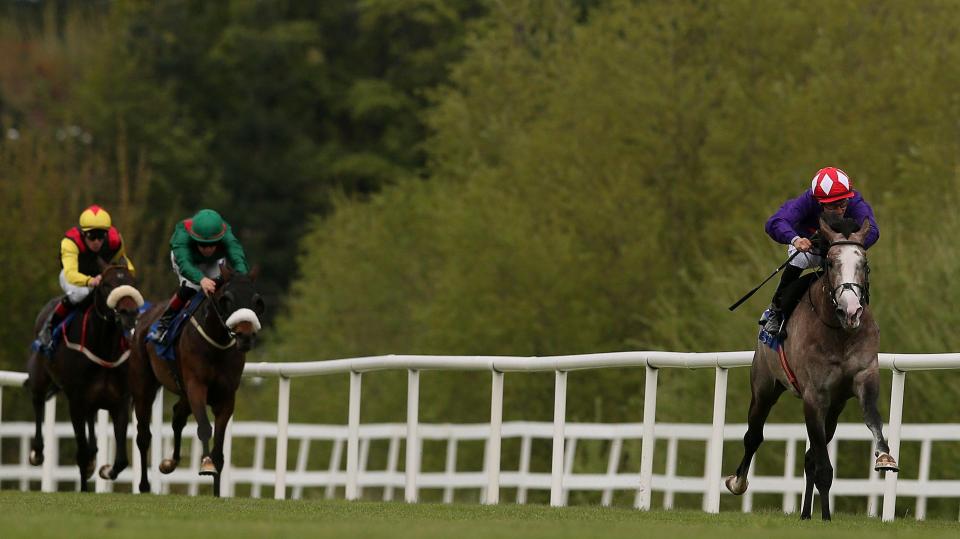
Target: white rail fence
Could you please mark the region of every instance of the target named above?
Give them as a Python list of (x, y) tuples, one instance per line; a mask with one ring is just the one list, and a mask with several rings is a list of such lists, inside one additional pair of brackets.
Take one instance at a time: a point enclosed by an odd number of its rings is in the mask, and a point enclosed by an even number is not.
[[(653, 490), (664, 490), (666, 500), (675, 492), (704, 492), (704, 511), (718, 513), (722, 483), (721, 463), (724, 439), (740, 439), (745, 431), (744, 425), (725, 425), (728, 368), (750, 366), (753, 352), (689, 353), (659, 352), (623, 352), (551, 357), (455, 356), (385, 356), (296, 363), (247, 363), (245, 376), (278, 377), (279, 385), (277, 422), (270, 427), (276, 440), (276, 464), (273, 472), (225, 468), (223, 480), (228, 496), (234, 485), (249, 472), (257, 485), (272, 480), (275, 499), (286, 498), (288, 482), (295, 495), (312, 481), (342, 481), (347, 500), (359, 499), (364, 486), (404, 487), (404, 500), (416, 503), (420, 488), (460, 488), (458, 481), (469, 482), (462, 488), (482, 486), (484, 503), (499, 503), (500, 487), (544, 488), (549, 474), (550, 504), (564, 506), (570, 490), (591, 489), (593, 478), (570, 473), (576, 440), (589, 435), (576, 433), (581, 426), (566, 424), (566, 384), (568, 371), (586, 369), (644, 367), (646, 375), (642, 425), (604, 425), (602, 429), (639, 428), (641, 454), (639, 474), (620, 473), (617, 469), (602, 476), (605, 499), (608, 486), (636, 490), (635, 507), (648, 511)], [(419, 425), (419, 373), (423, 370), (467, 370), (492, 372), (491, 423), (479, 427), (486, 445), (484, 471), (471, 474), (429, 474), (420, 472), (420, 444), (436, 426)], [(290, 387), (292, 377), (349, 374), (350, 384), (345, 473), (298, 471), (288, 477), (287, 456), (290, 438), (311, 439), (306, 426), (289, 425)], [(552, 439), (552, 458), (550, 474), (501, 472), (501, 444), (515, 424), (502, 422), (504, 375), (509, 372), (555, 372), (554, 421), (547, 425)], [(366, 431), (378, 426), (388, 430), (399, 427), (360, 425), (362, 373), (383, 370), (408, 370), (408, 395), (407, 422), (402, 431), (407, 449), (402, 483), (395, 471), (361, 473), (363, 447), (373, 438)], [(959, 436), (954, 425), (902, 427), (904, 381), (907, 371), (960, 368), (960, 354), (881, 354), (880, 367), (893, 370), (889, 423), (885, 426), (892, 454), (899, 456), (900, 442), (910, 433), (926, 446), (926, 461), (921, 455), (921, 480), (899, 481), (902, 494), (920, 497), (927, 496), (949, 497), (960, 495), (960, 481), (929, 481), (929, 444), (936, 440), (956, 440)], [(693, 425), (655, 425), (657, 378), (659, 368), (713, 368), (715, 372), (713, 423), (708, 427)], [(710, 429), (705, 436), (707, 447), (705, 474), (698, 479), (653, 475), (653, 456), (656, 438), (682, 439), (667, 429)], [(882, 490), (882, 519), (893, 520), (898, 486), (897, 474), (888, 474), (882, 479), (872, 476), (866, 480), (837, 480), (833, 495), (874, 495)], [(793, 468), (782, 477), (752, 479), (752, 492), (785, 492), (784, 509), (795, 509), (795, 501), (787, 500), (802, 488), (802, 478), (790, 478)], [(0, 385), (22, 385), (23, 373), (0, 373)], [(42, 488), (53, 489), (53, 463), (41, 470)], [(783, 439), (805, 440), (805, 434), (794, 426), (782, 426), (793, 431)], [(864, 426), (859, 427), (860, 434), (838, 430), (838, 436), (870, 438)], [(153, 437), (152, 458), (159, 458), (161, 438)], [(776, 439), (779, 426), (769, 426), (765, 433), (766, 440)], [(796, 458), (795, 443), (787, 443), (787, 460)], [(55, 430), (52, 421), (45, 426), (46, 439), (52, 439)], [(629, 438), (624, 433), (611, 437), (611, 454), (618, 440)], [(342, 440), (343, 427), (326, 427), (340, 433), (327, 439)], [(240, 436), (241, 423), (231, 427), (233, 436)], [(154, 489), (159, 492), (162, 483), (152, 474)], [(160, 402), (156, 402), (154, 421), (159, 422)], [(748, 510), (753, 499), (747, 494), (743, 502)], [(932, 428), (936, 431), (911, 433), (912, 429)], [(133, 451), (134, 473), (140, 464)], [(224, 448), (229, 461), (231, 439)], [(98, 459), (105, 461), (106, 451), (99, 452)], [(55, 454), (50, 453), (47, 460), (56, 462)], [(870, 511), (876, 511), (877, 502), (873, 501)], [(672, 453), (668, 446), (668, 470)], [(455, 477), (453, 485), (442, 482)], [(48, 418), (54, 406), (48, 403)], [(98, 489), (108, 488), (98, 482)]]
[[(566, 505), (571, 491), (601, 491), (601, 504), (611, 506), (615, 492), (636, 492), (640, 473), (620, 469), (623, 444), (642, 439), (643, 424), (618, 424), (574, 423), (566, 424), (562, 505)], [(288, 471), (288, 488), (293, 499), (301, 499), (305, 488), (323, 488), (325, 498), (334, 498), (338, 487), (345, 487), (348, 478), (343, 468), (343, 450), (349, 433), (346, 425), (291, 424), (288, 439), (298, 445), (295, 469)], [(418, 489), (441, 489), (444, 503), (453, 503), (455, 490), (479, 490), (482, 499), (486, 486), (486, 471), (458, 471), (458, 447), (464, 442), (489, 442), (489, 424), (420, 424), (419, 439), (445, 442), (445, 469), (441, 472), (419, 472), (417, 479)], [(398, 470), (398, 458), (406, 430), (406, 424), (362, 424), (359, 434), (360, 442), (358, 496), (367, 488), (382, 489), (382, 499), (389, 502), (405, 484), (405, 472)], [(925, 519), (928, 498), (960, 498), (960, 480), (931, 480), (929, 476), (932, 444), (936, 442), (960, 442), (960, 424), (903, 425), (903, 441), (921, 443), (918, 479), (899, 481), (899, 494), (915, 498), (915, 518)], [(804, 479), (794, 473), (807, 436), (803, 425), (769, 424), (765, 430), (766, 442), (785, 442), (783, 475), (750, 476), (750, 488), (740, 500), (743, 512), (752, 511), (754, 494), (781, 494), (783, 512), (792, 513), (798, 509)], [(663, 493), (662, 508), (673, 509), (675, 493), (706, 494), (706, 477), (677, 475), (679, 441), (709, 441), (712, 425), (663, 423), (655, 425), (655, 438), (667, 444), (665, 473), (652, 475), (652, 490)], [(35, 426), (26, 422), (0, 423), (0, 439), (19, 439), (19, 462), (0, 464), (0, 481), (15, 482), (25, 491), (49, 474), (49, 491), (62, 483), (77, 483), (77, 466), (50, 453), (46, 470), (28, 465), (29, 443)], [(226, 495), (233, 495), (237, 486), (247, 486), (251, 497), (260, 498), (264, 487), (274, 487), (276, 470), (264, 466), (268, 447), (276, 442), (276, 424), (264, 422), (240, 422), (232, 424), (232, 442), (245, 438), (254, 441), (252, 466), (244, 467), (233, 464), (221, 487)], [(516, 489), (515, 503), (525, 504), (530, 490), (550, 490), (551, 474), (530, 472), (533, 441), (552, 439), (552, 422), (504, 422), (501, 439), (519, 439), (520, 449), (516, 470), (501, 472), (501, 488)], [(196, 495), (201, 485), (211, 482), (199, 476), (200, 445), (193, 442), (196, 427), (190, 424), (184, 431), (185, 447), (190, 448), (183, 467), (170, 475), (154, 476), (157, 493), (169, 493), (172, 486), (185, 486), (187, 494)], [(868, 514), (876, 516), (883, 484), (865, 452), (866, 478), (836, 478), (830, 495), (867, 497)], [(607, 467), (605, 473), (575, 473), (578, 442), (606, 441)], [(871, 433), (861, 424), (841, 424), (829, 449), (834, 458), (841, 442), (872, 441)], [(97, 428), (101, 465), (112, 451), (112, 428), (103, 413)], [(118, 484), (132, 490), (140, 476), (127, 470), (114, 483), (96, 479), (96, 491), (109, 492)], [(387, 457), (384, 469), (371, 469), (368, 465), (371, 445), (380, 442), (387, 442)], [(741, 440), (746, 424), (727, 424), (722, 435), (726, 442)], [(325, 462), (310, 462), (311, 449), (322, 443), (330, 444), (330, 458)], [(52, 433), (57, 440), (73, 440), (70, 423), (56, 423)], [(167, 423), (159, 432), (165, 456), (171, 452), (172, 429)], [(135, 431), (128, 431), (129, 445), (134, 446)], [(763, 451), (756, 460), (764, 460)]]

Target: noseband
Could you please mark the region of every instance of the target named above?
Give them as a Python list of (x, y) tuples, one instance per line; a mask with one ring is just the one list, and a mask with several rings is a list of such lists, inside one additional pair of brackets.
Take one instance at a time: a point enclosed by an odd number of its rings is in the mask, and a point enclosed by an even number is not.
[[(864, 284), (848, 282), (841, 283), (830, 291), (830, 299), (835, 309), (840, 308), (837, 299), (845, 290), (849, 290), (857, 296), (862, 302), (865, 305), (869, 304), (869, 275), (870, 271), (869, 264), (865, 262), (865, 273)], [(849, 240), (840, 240), (830, 244), (827, 253), (835, 246), (840, 245), (854, 245), (866, 250), (865, 246), (860, 242)]]

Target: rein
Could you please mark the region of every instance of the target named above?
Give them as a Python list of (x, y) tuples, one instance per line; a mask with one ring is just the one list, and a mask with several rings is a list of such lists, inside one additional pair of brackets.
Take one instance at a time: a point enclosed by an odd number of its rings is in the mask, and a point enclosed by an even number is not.
[(94, 354), (90, 349), (86, 347), (87, 323), (91, 310), (96, 311), (95, 306), (91, 305), (86, 311), (81, 321), (81, 339), (79, 344), (70, 342), (67, 333), (68, 333), (64, 327), (63, 336), (64, 344), (67, 348), (81, 353), (92, 362), (104, 368), (116, 368), (125, 362), (128, 358), (131, 352), (129, 348), (125, 351), (113, 362), (107, 361)]
[(219, 349), (224, 350), (231, 348), (236, 344), (236, 335), (225, 323), (213, 297), (208, 295), (205, 300), (209, 306), (212, 306), (215, 317), (219, 323), (220, 327), (224, 328), (230, 338), (229, 342), (225, 344), (221, 344), (215, 341), (203, 328), (202, 324), (196, 320), (196, 316), (192, 315), (190, 319), (191, 323), (204, 340), (213, 346)]

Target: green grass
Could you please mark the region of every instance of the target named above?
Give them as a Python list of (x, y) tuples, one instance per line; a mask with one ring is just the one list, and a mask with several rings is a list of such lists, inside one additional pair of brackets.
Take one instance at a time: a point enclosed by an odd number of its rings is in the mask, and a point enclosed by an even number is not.
[(356, 537), (488, 539), (494, 537), (527, 538), (600, 537), (637, 539), (649, 537), (675, 539), (707, 537), (782, 539), (796, 537), (912, 537), (925, 538), (956, 537), (960, 527), (956, 522), (917, 522), (909, 520), (887, 523), (857, 515), (837, 514), (832, 524), (815, 521), (800, 522), (796, 516), (777, 513), (707, 515), (696, 511), (658, 511), (646, 513), (625, 509), (582, 507), (557, 509), (541, 506), (500, 506), (419, 504), (328, 501), (285, 501), (174, 496), (135, 496), (123, 494), (31, 493), (0, 491), (0, 535), (5, 539), (55, 537), (129, 537), (146, 538), (227, 537), (233, 539), (252, 536), (329, 538)]

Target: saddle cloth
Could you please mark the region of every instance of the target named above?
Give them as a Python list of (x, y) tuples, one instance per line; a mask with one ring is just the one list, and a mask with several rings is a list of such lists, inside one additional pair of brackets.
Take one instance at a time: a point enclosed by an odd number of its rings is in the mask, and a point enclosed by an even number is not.
[(186, 322), (194, 313), (202, 302), (205, 297), (203, 293), (197, 293), (191, 299), (181, 310), (171, 322), (170, 326), (163, 342), (161, 342), (150, 337), (156, 334), (157, 327), (159, 320), (154, 321), (149, 330), (147, 338), (155, 344), (155, 349), (158, 356), (168, 361), (173, 361), (175, 357), (175, 346)]

